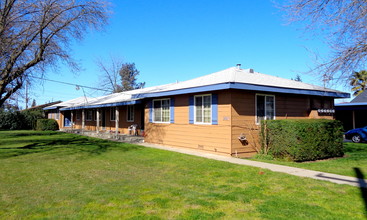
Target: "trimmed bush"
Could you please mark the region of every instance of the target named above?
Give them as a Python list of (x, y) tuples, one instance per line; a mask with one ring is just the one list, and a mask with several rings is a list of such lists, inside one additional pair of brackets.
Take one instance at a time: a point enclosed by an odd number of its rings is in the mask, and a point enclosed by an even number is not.
[(260, 134), (263, 153), (272, 155), (275, 158), (281, 158), (299, 162), (304, 161), (309, 161), (334, 157), (344, 156), (343, 141), (342, 123), (336, 120), (318, 119), (303, 119), (297, 120), (287, 119), (285, 120), (272, 120), (262, 121), (261, 126), (261, 132)]
[(37, 122), (36, 130), (44, 131), (53, 130), (51, 131), (58, 130), (59, 130), (59, 127), (57, 121), (53, 119), (38, 119)]

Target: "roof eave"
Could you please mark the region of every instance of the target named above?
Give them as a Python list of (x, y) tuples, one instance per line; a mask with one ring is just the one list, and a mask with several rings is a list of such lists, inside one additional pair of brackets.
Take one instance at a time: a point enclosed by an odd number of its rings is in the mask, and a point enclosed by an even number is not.
[(114, 107), (118, 106), (129, 105), (139, 104), (143, 101), (139, 100), (130, 100), (128, 101), (119, 102), (113, 103), (100, 104), (90, 105), (78, 106), (62, 108), (61, 107), (60, 111), (72, 110), (85, 109), (97, 108), (108, 107)]
[(338, 98), (349, 98), (351, 94), (335, 91), (325, 91), (313, 90), (290, 88), (276, 87), (260, 85), (249, 84), (241, 83), (234, 83), (230, 82), (228, 83), (224, 83), (202, 86), (166, 91), (142, 94), (138, 94), (133, 97), (136, 98), (150, 98), (167, 96), (187, 94), (193, 93), (214, 91), (230, 89), (235, 89), (246, 90), (268, 92), (274, 92), (278, 93), (295, 94), (307, 95), (324, 96)]

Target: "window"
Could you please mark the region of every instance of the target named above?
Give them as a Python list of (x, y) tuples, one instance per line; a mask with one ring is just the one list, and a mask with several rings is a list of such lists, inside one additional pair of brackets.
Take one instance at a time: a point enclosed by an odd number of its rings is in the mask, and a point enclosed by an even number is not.
[(212, 99), (211, 95), (201, 95), (199, 96), (195, 96), (194, 102), (195, 110), (195, 123), (203, 123), (208, 124), (212, 122), (211, 116), (212, 116), (211, 112), (212, 112), (211, 106), (212, 100), (210, 99)]
[(110, 109), (110, 121), (115, 121), (116, 117), (116, 109), (117, 108), (113, 107), (111, 108)]
[(87, 110), (86, 120), (88, 121), (92, 121), (93, 117), (93, 111), (91, 110)]
[(256, 123), (258, 124), (263, 120), (271, 120), (275, 119), (275, 97), (272, 95), (256, 95)]
[(81, 113), (82, 112), (78, 111), (76, 113), (76, 120), (80, 120)]
[(59, 114), (61, 113), (57, 112), (55, 114), (55, 119), (58, 120), (59, 120)]
[(99, 110), (94, 110), (93, 113), (93, 117), (94, 121), (97, 121), (97, 111)]
[(127, 108), (127, 121), (129, 122), (133, 122), (134, 120), (134, 106), (132, 105), (128, 105)]
[(153, 122), (162, 122), (166, 123), (170, 122), (170, 99), (161, 99), (159, 100), (153, 100)]

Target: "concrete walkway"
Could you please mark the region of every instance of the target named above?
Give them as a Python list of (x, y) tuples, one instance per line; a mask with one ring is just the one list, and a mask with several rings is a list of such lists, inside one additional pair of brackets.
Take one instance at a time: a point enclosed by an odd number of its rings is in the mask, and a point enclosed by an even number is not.
[(250, 166), (257, 167), (270, 170), (276, 172), (286, 173), (292, 175), (311, 178), (321, 180), (327, 181), (339, 184), (345, 184), (349, 185), (363, 188), (367, 188), (367, 180), (358, 178), (340, 175), (310, 170), (305, 169), (273, 164), (262, 162), (248, 160), (225, 156), (208, 153), (204, 152), (200, 152), (188, 149), (184, 149), (165, 146), (146, 143), (140, 143), (138, 144), (147, 147), (154, 148), (171, 151), (202, 157), (215, 160), (228, 162), (230, 163)]

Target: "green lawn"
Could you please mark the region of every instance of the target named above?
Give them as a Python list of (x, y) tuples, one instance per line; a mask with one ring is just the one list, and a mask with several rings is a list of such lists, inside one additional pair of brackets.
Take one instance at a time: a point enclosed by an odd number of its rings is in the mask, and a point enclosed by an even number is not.
[(336, 158), (325, 160), (316, 161), (310, 162), (305, 162), (299, 163), (286, 161), (267, 159), (260, 159), (258, 158), (253, 160), (279, 164), (289, 166), (326, 172), (355, 177), (356, 175), (354, 168), (359, 168), (364, 175), (367, 180), (367, 143), (355, 143), (349, 142), (344, 144), (345, 150), (345, 156), (342, 158)]
[(0, 219), (113, 219), (365, 219), (367, 215), (365, 204), (359, 188), (267, 171), (256, 168), (231, 164), (192, 156), (133, 145), (113, 142), (57, 132), (11, 131), (0, 131)]

